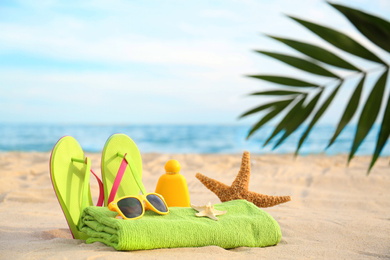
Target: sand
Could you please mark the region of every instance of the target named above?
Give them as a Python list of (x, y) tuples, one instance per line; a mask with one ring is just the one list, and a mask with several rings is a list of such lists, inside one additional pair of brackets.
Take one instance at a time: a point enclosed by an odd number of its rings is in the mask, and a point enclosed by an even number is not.
[[(264, 210), (271, 214), (279, 223), (282, 231), (282, 240), (278, 245), (264, 248), (239, 248), (227, 250), (214, 246), (199, 248), (182, 248), (119, 252), (101, 243), (87, 244), (83, 241), (72, 239), (62, 212), (54, 193), (49, 176), (49, 153), (0, 153), (0, 259), (169, 259), (312, 259), (390, 259), (390, 173), (389, 158), (380, 158), (370, 175), (366, 177), (366, 170), (370, 161), (370, 157), (358, 157), (346, 168), (346, 156), (326, 156), (320, 155), (302, 156), (295, 158), (291, 155), (251, 155), (252, 167), (250, 190), (269, 195), (292, 195), (292, 201)], [(158, 178), (163, 172), (165, 162), (170, 159), (177, 159), (182, 165), (182, 173), (187, 179), (191, 200), (195, 204), (218, 203), (219, 199), (207, 189), (194, 177), (199, 172), (230, 185), (238, 172), (242, 154), (223, 155), (143, 154), (144, 169), (143, 181), (147, 190), (154, 191)], [(86, 154), (92, 159), (92, 166), (96, 173), (100, 173), (100, 154)], [(98, 193), (98, 187), (95, 180), (91, 178), (91, 187), (95, 203)]]

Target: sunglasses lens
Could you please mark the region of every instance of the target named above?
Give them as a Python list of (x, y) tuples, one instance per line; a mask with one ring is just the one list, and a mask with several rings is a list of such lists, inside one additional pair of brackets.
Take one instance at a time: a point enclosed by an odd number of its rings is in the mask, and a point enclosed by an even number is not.
[(117, 202), (117, 205), (118, 207), (124, 215), (128, 218), (133, 218), (138, 217), (142, 214), (143, 210), (141, 203), (138, 199), (134, 198), (125, 198)]
[(153, 194), (150, 194), (146, 196), (146, 198), (149, 202), (149, 203), (155, 207), (155, 209), (156, 209), (161, 212), (168, 212), (168, 211), (167, 207), (162, 199), (158, 196)]

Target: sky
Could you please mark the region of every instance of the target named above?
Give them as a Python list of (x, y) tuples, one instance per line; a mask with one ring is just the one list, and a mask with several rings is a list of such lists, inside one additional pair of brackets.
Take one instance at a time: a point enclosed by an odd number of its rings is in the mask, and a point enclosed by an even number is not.
[[(298, 54), (292, 50), (264, 35), (268, 34), (301, 40), (326, 46), (331, 50), (336, 50), (286, 16), (291, 15), (335, 28), (352, 36), (382, 56), (382, 51), (368, 41), (337, 11), (324, 1), (312, 0), (288, 1), (245, 0), (187, 1), (171, 0), (161, 1), (89, 0), (85, 1), (27, 0), (14, 1), (0, 0), (0, 121), (4, 123), (51, 123), (70, 124), (75, 123), (98, 124), (253, 124), (259, 116), (238, 120), (239, 115), (265, 101), (261, 98), (248, 96), (252, 92), (270, 89), (272, 85), (244, 76), (252, 74), (278, 73), (307, 76), (278, 62), (257, 54), (253, 50), (259, 49)], [(390, 0), (345, 0), (337, 2), (389, 19), (390, 15)], [(338, 120), (345, 96), (350, 94), (348, 87), (320, 122), (334, 123)], [(367, 68), (375, 68), (375, 64), (363, 64)], [(353, 61), (357, 58), (342, 54)]]

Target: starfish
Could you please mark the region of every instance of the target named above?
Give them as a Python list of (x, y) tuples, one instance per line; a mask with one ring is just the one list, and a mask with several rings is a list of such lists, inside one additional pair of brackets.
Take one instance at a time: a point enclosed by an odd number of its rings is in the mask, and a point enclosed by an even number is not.
[(243, 155), (240, 169), (238, 174), (231, 186), (226, 185), (218, 181), (203, 175), (201, 173), (197, 173), (196, 176), (206, 187), (217, 195), (222, 202), (240, 199), (244, 199), (254, 204), (259, 207), (269, 207), (274, 206), (278, 204), (286, 202), (291, 200), (291, 196), (274, 196), (266, 195), (249, 191), (250, 167), (250, 156), (249, 152), (245, 151)]
[(194, 214), (199, 217), (205, 216), (210, 218), (214, 220), (218, 220), (217, 215), (222, 215), (226, 213), (228, 211), (219, 211), (213, 208), (215, 207), (213, 206), (210, 201), (207, 205), (203, 206), (196, 206), (191, 204), (191, 207), (199, 212)]

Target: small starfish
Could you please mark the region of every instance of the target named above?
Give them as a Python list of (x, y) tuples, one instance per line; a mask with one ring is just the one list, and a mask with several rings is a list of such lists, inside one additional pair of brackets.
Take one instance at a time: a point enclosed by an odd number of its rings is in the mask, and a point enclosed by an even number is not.
[(219, 211), (213, 208), (215, 207), (213, 206), (210, 201), (207, 205), (203, 206), (196, 206), (191, 204), (191, 207), (199, 212), (194, 214), (199, 217), (205, 216), (210, 218), (214, 220), (220, 220), (215, 216), (224, 214), (228, 211)]
[(207, 188), (213, 192), (219, 197), (222, 202), (240, 199), (244, 199), (254, 204), (259, 207), (269, 207), (274, 206), (278, 204), (286, 202), (291, 200), (291, 196), (272, 196), (256, 193), (248, 190), (249, 186), (250, 172), (250, 157), (249, 152), (245, 151), (243, 154), (240, 170), (236, 178), (233, 182), (231, 186), (226, 185), (218, 181), (203, 175), (201, 173), (197, 173), (196, 176)]

